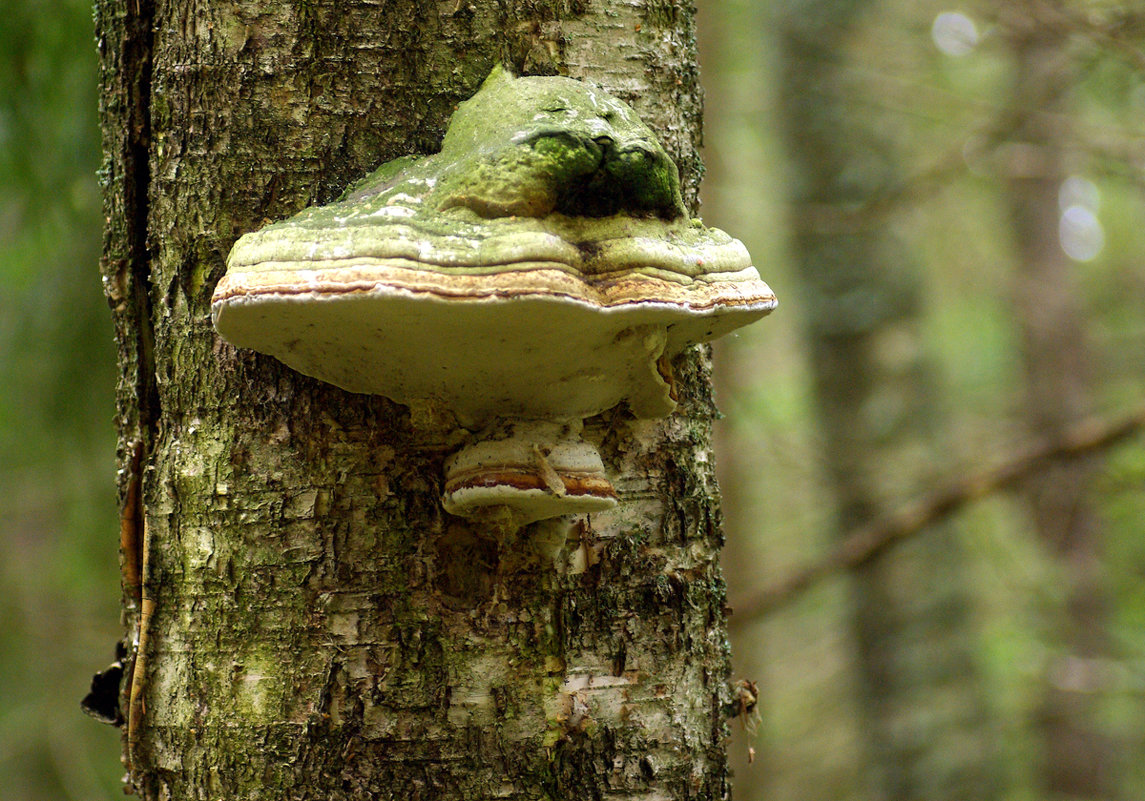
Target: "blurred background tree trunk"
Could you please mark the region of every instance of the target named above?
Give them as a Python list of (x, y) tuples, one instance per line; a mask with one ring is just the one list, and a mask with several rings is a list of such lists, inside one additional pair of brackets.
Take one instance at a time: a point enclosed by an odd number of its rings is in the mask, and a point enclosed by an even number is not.
[[(849, 60), (850, 46), (872, 4), (858, 0), (812, 0), (785, 6), (781, 19), (780, 111), (789, 152), (793, 257), (809, 350), (825, 467), (840, 537), (932, 482), (943, 446), (942, 404), (921, 336), (921, 286), (916, 259), (896, 238), (893, 225), (873, 207), (873, 201), (895, 191), (902, 179), (896, 153), (859, 70)], [(939, 525), (903, 547), (875, 558), (853, 576), (852, 629), (857, 650), (858, 692), (872, 798), (900, 801), (995, 799), (998, 793), (987, 713), (976, 663), (963, 552), (949, 525)]]
[[(706, 222), (745, 238), (766, 229), (767, 188), (764, 183), (763, 150), (732, 140), (734, 133), (759, 135), (759, 114), (767, 88), (758, 83), (768, 57), (756, 33), (761, 11), (752, 0), (731, 0), (699, 7), (699, 31), (706, 121), (717, 120), (715, 140), (705, 127), (705, 175), (702, 212)], [(749, 416), (738, 416), (740, 427), (727, 420), (715, 427), (717, 462), (727, 541), (721, 558), (730, 589), (756, 586), (767, 558), (765, 541), (758, 535), (766, 478), (750, 468), (750, 455), (770, 445), (765, 429)], [(722, 412), (728, 412), (741, 391), (749, 393), (752, 380), (767, 373), (775, 342), (770, 336), (757, 348), (745, 347), (738, 334), (713, 345), (716, 399)], [(779, 756), (761, 735), (751, 717), (733, 723), (730, 751), (735, 778), (735, 799), (767, 798), (774, 774), (769, 764)], [(735, 675), (758, 681), (758, 687), (766, 689), (766, 657), (769, 647), (757, 630), (735, 630), (738, 619), (733, 608), (731, 641)], [(773, 281), (772, 261), (754, 245), (748, 245), (765, 280)], [(786, 315), (789, 298), (780, 300)]]
[(622, 500), (618, 511), (579, 521), (563, 551), (535, 525), (510, 542), (441, 512), (440, 469), (456, 433), (381, 398), (351, 395), (292, 372), (273, 360), (222, 345), (211, 327), (210, 298), (230, 246), (241, 233), (338, 195), (343, 187), (393, 156), (437, 150), (447, 119), (497, 62), (528, 73), (562, 73), (593, 80), (637, 107), (680, 165), (686, 199), (696, 198), (700, 112), (692, 15), (684, 6), (625, 2), (426, 2), (192, 3), (104, 0), (98, 4), (107, 228), (102, 267), (117, 326), (127, 642), (139, 639), (128, 697), (127, 755), (135, 788), (143, 798), (406, 799), (726, 798), (728, 791), (724, 738), (730, 701), (718, 500), (708, 451), (712, 407), (705, 352), (697, 350), (676, 361), (682, 407), (669, 421), (636, 421), (620, 408), (586, 423), (586, 435), (598, 441)]
[[(1025, 369), (1025, 416), (1030, 433), (1042, 439), (1058, 439), (1068, 427), (1091, 413), (1091, 368), (1073, 263), (1062, 246), (1060, 227), (1068, 204), (1062, 202), (1073, 136), (1069, 105), (1074, 79), (1070, 46), (1071, 26), (1062, 3), (1038, 0), (1010, 5), (1003, 17), (1014, 61), (1014, 81), (1009, 110), (1016, 122), (1010, 150), (1008, 196), (1017, 256), (1013, 295)], [(1061, 579), (1063, 612), (1053, 615), (1041, 713), (1045, 750), (1042, 774), (1046, 796), (1053, 799), (1098, 799), (1114, 797), (1112, 742), (1097, 730), (1096, 709), (1104, 674), (1103, 659), (1108, 655), (1101, 547), (1101, 524), (1089, 497), (1096, 465), (1094, 459), (1076, 459), (1052, 465), (1028, 482), (1027, 497), (1036, 530), (1055, 559)]]

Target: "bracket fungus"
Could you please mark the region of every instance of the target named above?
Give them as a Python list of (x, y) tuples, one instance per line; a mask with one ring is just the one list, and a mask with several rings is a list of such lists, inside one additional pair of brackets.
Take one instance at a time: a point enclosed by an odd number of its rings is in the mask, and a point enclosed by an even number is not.
[(270, 354), (294, 369), (353, 392), (380, 394), (403, 404), (448, 410), (472, 434), (467, 445), (446, 460), (443, 505), (448, 512), (465, 518), (508, 518), (513, 527), (560, 515), (597, 511), (614, 506), (617, 498), (596, 448), (580, 437), (582, 421), (624, 401), (638, 418), (665, 417), (674, 407), (666, 361), (689, 344), (715, 339), (770, 312), (777, 304), (741, 242), (686, 215), (675, 166), (653, 134), (628, 105), (583, 82), (561, 77), (514, 77), (498, 66), (473, 98), (459, 105), (437, 155), (396, 159), (350, 188), (339, 202), (307, 210), (238, 239), (212, 300), (217, 331), (232, 344)]

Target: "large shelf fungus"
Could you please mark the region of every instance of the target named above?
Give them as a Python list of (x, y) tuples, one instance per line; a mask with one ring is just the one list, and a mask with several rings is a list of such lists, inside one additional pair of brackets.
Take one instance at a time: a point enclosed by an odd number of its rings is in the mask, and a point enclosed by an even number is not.
[(469, 445), (446, 460), (444, 507), (466, 518), (509, 518), (514, 526), (566, 514), (602, 510), (617, 502), (597, 449), (580, 438), (581, 421), (625, 401), (637, 417), (661, 417), (674, 408), (666, 361), (689, 344), (712, 340), (769, 313), (777, 303), (739, 241), (688, 216), (681, 200), (676, 168), (652, 133), (626, 104), (580, 81), (554, 77), (516, 78), (496, 67), (474, 97), (458, 106), (438, 155), (394, 160), (348, 190), (344, 198), (243, 236), (235, 245), (213, 299), (214, 324), (226, 341), (272, 355), (300, 372), (355, 392), (379, 394), (406, 405), (428, 404), (452, 412), (459, 424), (473, 432)]

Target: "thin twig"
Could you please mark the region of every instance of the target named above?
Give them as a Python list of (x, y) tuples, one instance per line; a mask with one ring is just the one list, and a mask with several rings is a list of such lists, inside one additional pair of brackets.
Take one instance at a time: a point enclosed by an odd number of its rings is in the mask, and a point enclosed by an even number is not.
[(1145, 405), (1119, 420), (1091, 419), (1075, 424), (1059, 438), (1028, 447), (1013, 458), (999, 465), (961, 477), (945, 487), (925, 495), (905, 505), (896, 512), (857, 528), (821, 559), (766, 587), (749, 595), (735, 604), (734, 625), (738, 626), (787, 604), (817, 582), (839, 571), (854, 569), (898, 543), (949, 517), (971, 502), (1008, 487), (1036, 473), (1057, 459), (1078, 457), (1113, 446), (1145, 427)]
[(1113, 52), (1119, 54), (1132, 66), (1140, 70), (1145, 69), (1145, 52), (1140, 45), (1141, 35), (1145, 28), (1145, 14), (1139, 11), (1126, 12), (1105, 20), (1099, 20), (1085, 13), (1069, 13), (1070, 21), (1075, 30), (1105, 52)]

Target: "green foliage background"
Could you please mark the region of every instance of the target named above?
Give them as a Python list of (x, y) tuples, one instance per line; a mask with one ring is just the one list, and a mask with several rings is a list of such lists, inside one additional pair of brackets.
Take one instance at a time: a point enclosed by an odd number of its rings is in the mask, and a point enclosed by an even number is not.
[[(101, 233), (95, 49), (88, 2), (12, 0), (0, 18), (0, 778), (8, 801), (119, 798), (118, 733), (79, 714), (91, 674), (111, 661), (119, 629), (113, 414), (114, 347), (96, 267)], [(927, 299), (923, 338), (940, 369), (949, 446), (939, 473), (950, 475), (1002, 457), (1020, 436), (1020, 363), (1007, 292), (1014, 259), (997, 176), (988, 162), (947, 162), (1002, 113), (1009, 66), (1002, 42), (991, 36), (990, 7), (981, 7), (983, 39), (972, 53), (957, 59), (937, 52), (929, 31), (940, 5), (896, 0), (876, 5), (847, 58), (855, 81), (883, 101), (850, 112), (879, 117), (902, 156), (905, 174), (924, 176), (900, 205), (882, 217), (917, 256)], [(779, 312), (717, 353), (725, 419), (721, 431), (729, 529), (741, 568), (733, 571), (732, 600), (751, 583), (778, 578), (827, 548), (829, 531), (800, 318), (813, 304), (793, 290), (784, 199), (785, 166), (774, 119), (776, 68), (769, 4), (732, 0), (703, 7), (704, 80), (710, 91), (705, 218), (743, 238), (783, 303)], [(741, 799), (867, 798), (861, 776), (861, 737), (851, 685), (844, 577), (815, 589), (786, 611), (734, 625), (739, 672), (761, 682), (763, 715), (750, 731), (739, 732), (734, 757)], [(1097, 407), (1108, 414), (1141, 402), (1145, 380), (1145, 84), (1141, 31), (1128, 30), (1112, 42), (1079, 33), (1075, 42), (1079, 81), (1074, 93), (1078, 172), (1099, 188), (1106, 245), (1099, 257), (1076, 267), (1098, 382)], [(1035, 536), (1018, 499), (1001, 495), (966, 509), (957, 526), (972, 563), (976, 644), (993, 716), (985, 732), (998, 744), (1007, 799), (1037, 799), (1037, 691), (1055, 647), (1045, 634), (1061, 603), (1058, 568)], [(1111, 601), (1108, 624), (1113, 650), (1102, 670), (1102, 728), (1118, 746), (1125, 798), (1145, 796), (1145, 457), (1141, 438), (1112, 452), (1095, 491), (1107, 534), (1104, 568)], [(1087, 3), (1095, 15), (1117, 9), (1117, 3)]]
[(0, 774), (4, 799), (113, 799), (119, 794), (118, 732), (90, 720), (78, 711), (92, 674), (112, 661), (119, 632), (116, 504), (114, 490), (114, 355), (110, 320), (97, 269), (101, 237), (100, 200), (96, 172), (101, 160), (97, 119), (96, 59), (89, 3), (79, 0), (5, 3), (0, 21)]

